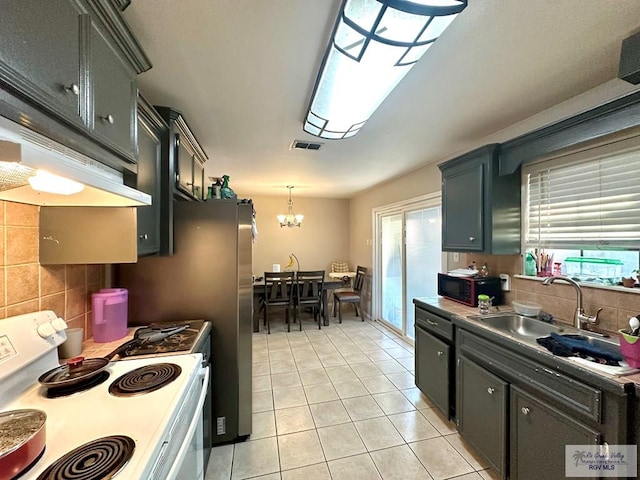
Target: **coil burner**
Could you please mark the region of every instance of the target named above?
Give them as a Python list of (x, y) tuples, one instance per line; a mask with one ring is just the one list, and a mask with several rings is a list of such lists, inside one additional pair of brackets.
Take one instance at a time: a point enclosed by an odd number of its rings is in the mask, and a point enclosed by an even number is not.
[(109, 393), (115, 396), (124, 397), (138, 395), (154, 391), (159, 389), (175, 380), (181, 374), (181, 367), (175, 364), (167, 363), (157, 363), (144, 366), (131, 371), (116, 379), (109, 387)]
[(94, 480), (98, 479), (107, 480), (113, 478), (126, 464), (132, 456), (135, 448), (134, 440), (126, 436), (110, 436), (100, 438), (80, 446), (57, 460), (38, 476), (38, 480)]

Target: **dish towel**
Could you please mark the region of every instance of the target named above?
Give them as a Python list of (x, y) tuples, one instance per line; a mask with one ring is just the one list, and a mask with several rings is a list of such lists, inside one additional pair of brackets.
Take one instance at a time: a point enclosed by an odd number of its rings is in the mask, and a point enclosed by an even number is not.
[(623, 360), (622, 355), (611, 352), (589, 343), (585, 337), (581, 335), (562, 335), (552, 332), (549, 337), (538, 338), (536, 342), (546, 348), (555, 355), (568, 357), (569, 356), (576, 356), (594, 361), (601, 364), (612, 365), (619, 365), (619, 361)]

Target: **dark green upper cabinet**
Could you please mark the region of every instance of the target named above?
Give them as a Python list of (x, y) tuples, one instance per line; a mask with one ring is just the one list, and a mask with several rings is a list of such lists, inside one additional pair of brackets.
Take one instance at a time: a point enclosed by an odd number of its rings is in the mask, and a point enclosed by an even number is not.
[(137, 208), (138, 232), (138, 256), (154, 255), (160, 251), (160, 219), (162, 198), (160, 177), (162, 153), (162, 139), (168, 135), (168, 128), (166, 124), (152, 106), (146, 101), (144, 97), (140, 96), (138, 102), (138, 172), (136, 180), (136, 188), (150, 195), (152, 199), (152, 205)]
[(151, 64), (132, 34), (113, 0), (9, 0), (2, 3), (2, 13), (0, 17), (0, 115), (16, 122), (119, 171), (127, 174), (136, 173), (137, 116), (136, 111), (136, 75), (151, 68)]
[(93, 127), (95, 134), (102, 142), (126, 157), (135, 158), (136, 138), (136, 106), (137, 86), (136, 73), (120, 52), (110, 43), (106, 34), (99, 26), (94, 23), (91, 30), (91, 60), (90, 69), (93, 88)]
[(499, 144), (490, 144), (439, 165), (442, 175), (442, 251), (467, 252), (479, 252), (491, 254), (516, 254), (520, 252), (520, 171), (510, 175), (498, 176)]
[(171, 194), (183, 199), (194, 200), (205, 200), (204, 189), (204, 165), (208, 158), (186, 121), (180, 112), (170, 107), (156, 106), (157, 111), (170, 127), (170, 136), (167, 146), (167, 159), (163, 166), (164, 174), (168, 175)]
[(173, 221), (174, 201), (196, 201), (204, 199), (204, 190), (203, 186), (204, 174), (204, 165), (208, 158), (181, 113), (173, 108), (164, 106), (155, 106), (156, 111), (169, 127), (168, 132), (162, 139), (162, 158), (160, 176), (161, 187), (160, 240), (160, 255), (173, 255)]
[(81, 76), (81, 27), (88, 19), (86, 11), (75, 2), (68, 0), (52, 0), (45, 2), (37, 0), (13, 0), (3, 2), (0, 18), (0, 76), (3, 83), (20, 95), (38, 103), (40, 107), (73, 125), (83, 126), (80, 109), (82, 96), (86, 94), (87, 86), (85, 78)]

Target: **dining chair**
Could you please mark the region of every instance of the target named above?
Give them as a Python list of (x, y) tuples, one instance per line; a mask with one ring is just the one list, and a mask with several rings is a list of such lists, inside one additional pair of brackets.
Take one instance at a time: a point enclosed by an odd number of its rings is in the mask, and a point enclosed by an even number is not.
[(298, 271), (296, 277), (296, 291), (294, 301), (295, 307), (298, 313), (297, 318), (300, 325), (300, 330), (302, 330), (302, 322), (300, 314), (301, 307), (311, 307), (314, 320), (318, 322), (318, 329), (321, 329), (323, 306), (324, 284), (325, 270), (317, 271)]
[(270, 334), (270, 311), (275, 307), (285, 307), (285, 321), (290, 332), (290, 315), (293, 308), (293, 298), (294, 272), (264, 272), (264, 279), (265, 285), (263, 303), (264, 311), (264, 320), (266, 324), (268, 334)]
[(342, 323), (342, 313), (341, 309), (342, 303), (349, 303), (354, 305), (356, 316), (361, 316), (363, 322), (364, 318), (359, 313), (359, 307), (361, 311), (361, 294), (364, 281), (367, 271), (367, 267), (358, 266), (356, 270), (356, 275), (353, 284), (353, 290), (339, 291), (335, 291), (333, 295), (333, 316), (336, 317), (336, 303), (337, 301), (337, 306), (339, 318), (339, 323)]

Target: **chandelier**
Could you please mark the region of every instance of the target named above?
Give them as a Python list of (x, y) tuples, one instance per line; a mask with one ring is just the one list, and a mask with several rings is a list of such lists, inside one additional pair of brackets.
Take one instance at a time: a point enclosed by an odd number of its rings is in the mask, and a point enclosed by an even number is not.
[(300, 214), (293, 214), (293, 202), (291, 196), (291, 191), (295, 186), (286, 186), (289, 190), (288, 209), (288, 213), (285, 215), (278, 215), (277, 218), (279, 222), (281, 227), (300, 227), (304, 217), (304, 215)]

